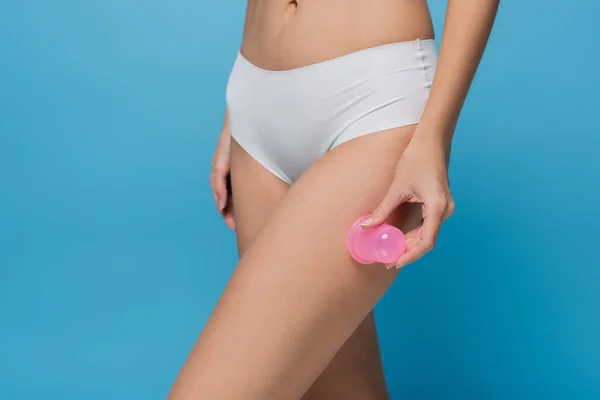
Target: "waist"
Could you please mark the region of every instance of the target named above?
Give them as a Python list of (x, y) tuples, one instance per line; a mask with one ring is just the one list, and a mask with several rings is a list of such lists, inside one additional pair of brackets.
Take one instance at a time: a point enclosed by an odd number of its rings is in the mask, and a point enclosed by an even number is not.
[(286, 0), (249, 0), (243, 40), (240, 52), (255, 65), (268, 70), (284, 70), (297, 68), (335, 58), (364, 49), (390, 43), (433, 38), (433, 29), (426, 0), (300, 0), (293, 2)]
[(297, 129), (299, 136), (311, 126), (319, 126), (318, 131), (337, 132), (346, 121), (335, 127), (341, 116), (348, 115), (352, 118), (392, 105), (404, 110), (399, 114), (420, 115), (433, 79), (437, 60), (436, 48), (433, 39), (388, 44), (361, 50), (333, 59), (288, 70), (266, 70), (255, 65), (239, 53), (227, 84), (226, 98), (231, 121), (243, 119), (249, 124), (288, 133)]

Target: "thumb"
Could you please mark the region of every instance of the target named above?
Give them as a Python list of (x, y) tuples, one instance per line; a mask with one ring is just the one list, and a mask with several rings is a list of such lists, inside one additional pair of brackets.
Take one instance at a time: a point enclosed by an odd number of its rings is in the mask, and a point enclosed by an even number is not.
[(382, 202), (378, 205), (367, 219), (361, 223), (361, 227), (366, 228), (378, 225), (382, 223), (386, 220), (393, 210), (397, 208), (401, 202), (403, 197), (402, 191), (392, 186), (388, 191)]

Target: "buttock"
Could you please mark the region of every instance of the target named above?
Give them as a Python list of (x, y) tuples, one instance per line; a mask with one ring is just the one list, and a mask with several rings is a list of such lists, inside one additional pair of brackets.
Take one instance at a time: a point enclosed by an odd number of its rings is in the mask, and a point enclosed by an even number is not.
[(293, 184), (308, 167), (326, 152), (348, 140), (367, 134), (397, 127), (418, 123), (425, 106), (433, 79), (437, 58), (434, 40), (418, 40), (393, 43), (369, 48), (329, 60), (294, 69), (279, 71), (266, 70), (253, 65), (239, 52), (228, 81), (226, 97), (232, 137), (253, 157), (267, 169), (289, 184)]

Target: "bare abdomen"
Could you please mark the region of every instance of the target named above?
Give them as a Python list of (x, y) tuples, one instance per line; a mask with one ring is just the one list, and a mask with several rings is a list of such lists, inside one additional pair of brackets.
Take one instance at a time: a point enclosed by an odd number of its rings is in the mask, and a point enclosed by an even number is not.
[(241, 51), (248, 60), (262, 68), (272, 70), (284, 70), (300, 67), (333, 58), (355, 51), (387, 43), (433, 38), (433, 29), (428, 8), (425, 0), (300, 0), (293, 2), (286, 0), (249, 0), (248, 12)]

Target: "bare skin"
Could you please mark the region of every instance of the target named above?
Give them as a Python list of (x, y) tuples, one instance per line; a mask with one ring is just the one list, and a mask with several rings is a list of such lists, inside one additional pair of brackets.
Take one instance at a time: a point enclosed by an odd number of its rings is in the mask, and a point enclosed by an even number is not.
[[(370, 312), (397, 275), (398, 271), (362, 266), (351, 260), (345, 248), (345, 233), (355, 218), (373, 208), (385, 193), (393, 178), (394, 165), (409, 141), (414, 127), (404, 127), (390, 131), (370, 135), (345, 143), (329, 153), (309, 169), (287, 192), (271, 211), (246, 248), (230, 281), (184, 368), (191, 372), (176, 383), (172, 399), (212, 398), (221, 399), (298, 399), (303, 396)], [(234, 196), (233, 203), (237, 201), (236, 184), (249, 178), (246, 173), (255, 163), (233, 142), (231, 150), (231, 172)], [(235, 208), (236, 228), (240, 229), (245, 220), (239, 203)], [(365, 398), (380, 398), (369, 388)], [(253, 186), (259, 183), (252, 180), (243, 183)], [(337, 179), (338, 185), (332, 187), (330, 179)], [(373, 182), (372, 175), (381, 176), (380, 180)], [(344, 385), (334, 379), (330, 385)], [(370, 158), (363, 155), (365, 150), (369, 150)], [(326, 398), (324, 393), (313, 398)], [(344, 202), (346, 207), (337, 207)]]
[[(344, 245), (348, 228), (359, 215), (373, 212), (367, 227), (387, 220), (407, 231), (408, 252), (395, 264), (399, 267), (415, 261), (433, 247), (441, 224), (454, 210), (447, 174), (450, 146), (458, 116), (484, 48), (499, 3), (493, 0), (450, 0), (436, 74), (427, 107), (419, 124), (363, 136), (338, 146), (313, 164), (291, 188), (271, 175), (230, 138), (227, 117), (215, 155), (211, 180), (216, 203), (229, 226), (236, 230), (241, 260), (171, 391), (169, 399), (388, 399), (383, 377), (372, 310), (397, 275), (398, 269), (359, 265), (350, 258)], [(393, 42), (434, 37), (426, 4), (423, 0), (327, 0), (249, 0), (241, 51), (247, 59), (263, 69), (284, 70), (326, 60), (360, 49)], [(232, 193), (226, 189), (226, 174), (231, 173)]]
[[(377, 340), (373, 313), (370, 313), (329, 365), (327, 369), (311, 387), (303, 399), (370, 398), (385, 399), (387, 395)], [(240, 255), (244, 254), (263, 222), (290, 187), (267, 171), (234, 142), (231, 148), (233, 186), (235, 190), (232, 203), (239, 204), (235, 211), (236, 233)]]
[[(228, 207), (222, 211), (226, 223), (235, 230), (240, 256), (244, 254), (265, 219), (290, 187), (269, 172), (250, 156), (235, 142), (231, 143), (227, 130), (221, 137), (213, 164), (216, 170), (222, 171), (219, 183), (222, 196)], [(377, 338), (374, 315), (372, 311), (343, 346), (326, 369), (313, 384), (302, 399), (333, 399), (337, 398), (384, 399), (388, 398)], [(225, 176), (230, 170), (230, 159), (235, 164), (233, 178), (234, 194), (226, 191)], [(232, 204), (237, 204), (234, 218)], [(227, 119), (224, 128), (228, 129)], [(218, 198), (215, 193), (215, 202)]]
[(285, 0), (249, 0), (243, 40), (241, 50), (244, 56), (261, 68), (273, 70), (284, 70), (303, 66), (332, 58), (358, 50), (386, 43), (432, 38), (434, 34), (427, 3), (422, 0), (300, 0), (296, 2)]

